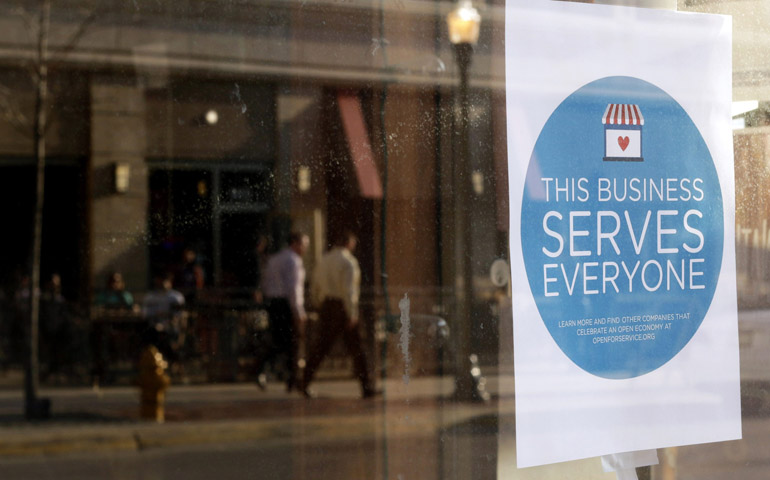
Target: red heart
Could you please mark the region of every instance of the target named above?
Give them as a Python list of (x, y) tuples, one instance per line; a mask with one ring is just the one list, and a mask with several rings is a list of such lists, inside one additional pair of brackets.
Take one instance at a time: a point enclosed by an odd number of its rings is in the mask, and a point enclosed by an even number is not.
[(626, 137), (618, 137), (618, 143), (620, 147), (624, 152), (628, 146), (630, 141), (628, 136), (624, 136)]

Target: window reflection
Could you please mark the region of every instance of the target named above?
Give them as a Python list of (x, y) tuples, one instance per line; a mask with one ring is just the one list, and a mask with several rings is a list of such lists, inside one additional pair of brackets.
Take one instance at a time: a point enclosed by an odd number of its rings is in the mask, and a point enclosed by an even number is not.
[[(0, 259), (0, 376), (3, 387), (1, 427), (13, 438), (25, 412), (24, 363), (37, 358), (35, 395), (51, 401), (50, 415), (77, 425), (118, 425), (138, 419), (138, 394), (132, 385), (149, 324), (140, 307), (154, 287), (152, 279), (165, 276), (186, 300), (171, 324), (175, 339), (165, 427), (194, 426), (203, 420), (271, 423), (271, 430), (230, 438), (232, 442), (260, 443), (261, 466), (224, 454), (218, 439), (232, 428), (213, 431), (198, 444), (210, 447), (202, 459), (275, 478), (492, 478), (513, 463), (513, 373), (508, 286), (494, 284), (490, 272), (494, 260), (507, 258), (508, 202), (504, 99), (503, 2), (478, 3), (482, 29), (468, 71), (466, 119), (460, 104), (460, 69), (444, 24), (452, 2), (387, 1), (213, 1), (51, 2), (49, 39), (44, 58), (39, 57), (39, 4), (18, 0), (0, 5), (0, 200), (6, 216)], [(361, 269), (360, 332), (373, 375), (385, 390), (385, 398), (361, 404), (342, 343), (337, 345), (316, 376), (322, 398), (314, 404), (282, 388), (286, 373), (277, 362), (266, 371), (267, 393), (255, 388), (254, 353), (272, 340), (260, 284), (266, 258), (283, 247), (291, 231), (302, 231), (311, 239), (303, 264), (310, 273), (335, 236), (350, 229), (360, 238), (356, 254)], [(770, 242), (765, 210), (766, 132), (764, 12), (759, 2), (679, 1), (678, 10), (733, 14), (735, 23), (734, 100), (758, 100), (757, 109), (740, 113), (735, 136), (738, 264), (745, 416), (761, 420), (766, 412), (765, 350), (766, 252)], [(42, 64), (48, 67), (45, 140), (45, 193), (37, 287), (31, 286), (36, 195), (35, 102)], [(699, 474), (698, 459), (712, 455), (737, 472), (765, 461), (744, 442), (731, 445), (681, 448), (678, 474), (685, 478)], [(97, 300), (114, 272), (120, 273), (133, 303), (112, 309)], [(7, 468), (19, 478), (59, 465), (60, 459), (37, 457)], [(30, 301), (40, 291), (39, 352), (30, 356)], [(492, 403), (456, 401), (483, 383)], [(405, 333), (410, 340), (409, 383), (399, 344)], [(588, 472), (597, 465), (588, 461), (564, 465), (566, 472)], [(407, 294), (411, 305), (407, 332), (399, 303)], [(99, 471), (105, 478), (120, 478), (123, 463)], [(307, 336), (318, 335), (313, 298)], [(759, 426), (749, 439), (761, 445), (768, 433)], [(460, 160), (466, 142), (468, 159)]]

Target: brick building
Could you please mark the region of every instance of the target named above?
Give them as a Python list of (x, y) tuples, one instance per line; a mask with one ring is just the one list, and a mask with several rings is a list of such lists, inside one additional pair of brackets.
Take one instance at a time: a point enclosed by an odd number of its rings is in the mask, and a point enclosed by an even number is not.
[[(446, 38), (444, 17), (452, 5), (412, 2), (408, 8), (386, 2), (382, 8), (365, 2), (226, 2), (194, 1), (162, 5), (149, 0), (107, 2), (97, 7), (74, 0), (53, 3), (50, 28), (46, 190), (41, 274), (61, 273), (66, 297), (86, 306), (112, 270), (123, 272), (129, 290), (141, 295), (150, 286), (153, 273), (178, 268), (185, 248), (195, 248), (205, 268), (206, 288), (222, 299), (246, 294), (254, 283), (255, 245), (261, 235), (273, 240), (274, 249), (290, 229), (301, 229), (311, 235), (310, 270), (334, 233), (349, 228), (358, 234), (366, 317), (373, 322), (387, 311), (398, 312), (397, 299), (409, 293), (413, 312), (452, 315), (456, 289), (464, 282), (456, 260), (472, 251), (474, 278), (483, 318), (491, 317), (486, 304), (494, 290), (488, 279), (491, 262), (505, 254), (507, 222), (501, 47), (502, 10), (490, 5), (470, 75), (470, 120), (471, 171), (457, 171), (455, 107), (458, 73), (450, 43)], [(13, 233), (2, 236), (2, 284), (11, 292), (28, 266), (34, 196), (34, 161), (31, 127), (36, 85), (25, 69), (36, 63), (36, 25), (24, 18), (37, 12), (23, 3), (1, 7), (0, 80), (4, 116), (0, 114), (0, 192)], [(459, 207), (471, 209), (472, 246), (461, 244), (456, 216)], [(473, 182), (470, 198), (459, 198), (457, 181)], [(391, 298), (385, 299), (383, 278), (387, 278)]]

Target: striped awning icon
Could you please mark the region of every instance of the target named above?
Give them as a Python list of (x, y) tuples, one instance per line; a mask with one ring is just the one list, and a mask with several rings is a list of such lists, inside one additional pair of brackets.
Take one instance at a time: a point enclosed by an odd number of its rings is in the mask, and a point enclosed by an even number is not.
[(608, 104), (608, 105), (602, 117), (602, 124), (609, 125), (644, 125), (644, 118), (638, 105), (632, 104)]

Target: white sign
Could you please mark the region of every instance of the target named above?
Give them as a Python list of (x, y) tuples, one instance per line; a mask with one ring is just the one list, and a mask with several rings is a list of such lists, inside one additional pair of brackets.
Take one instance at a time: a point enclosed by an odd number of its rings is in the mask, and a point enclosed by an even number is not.
[(506, 9), (506, 77), (511, 220), (511, 262), (514, 317), (517, 465), (523, 467), (623, 452), (741, 438), (737, 313), (734, 238), (734, 187), (731, 118), (731, 21), (729, 17), (577, 3), (509, 0)]

